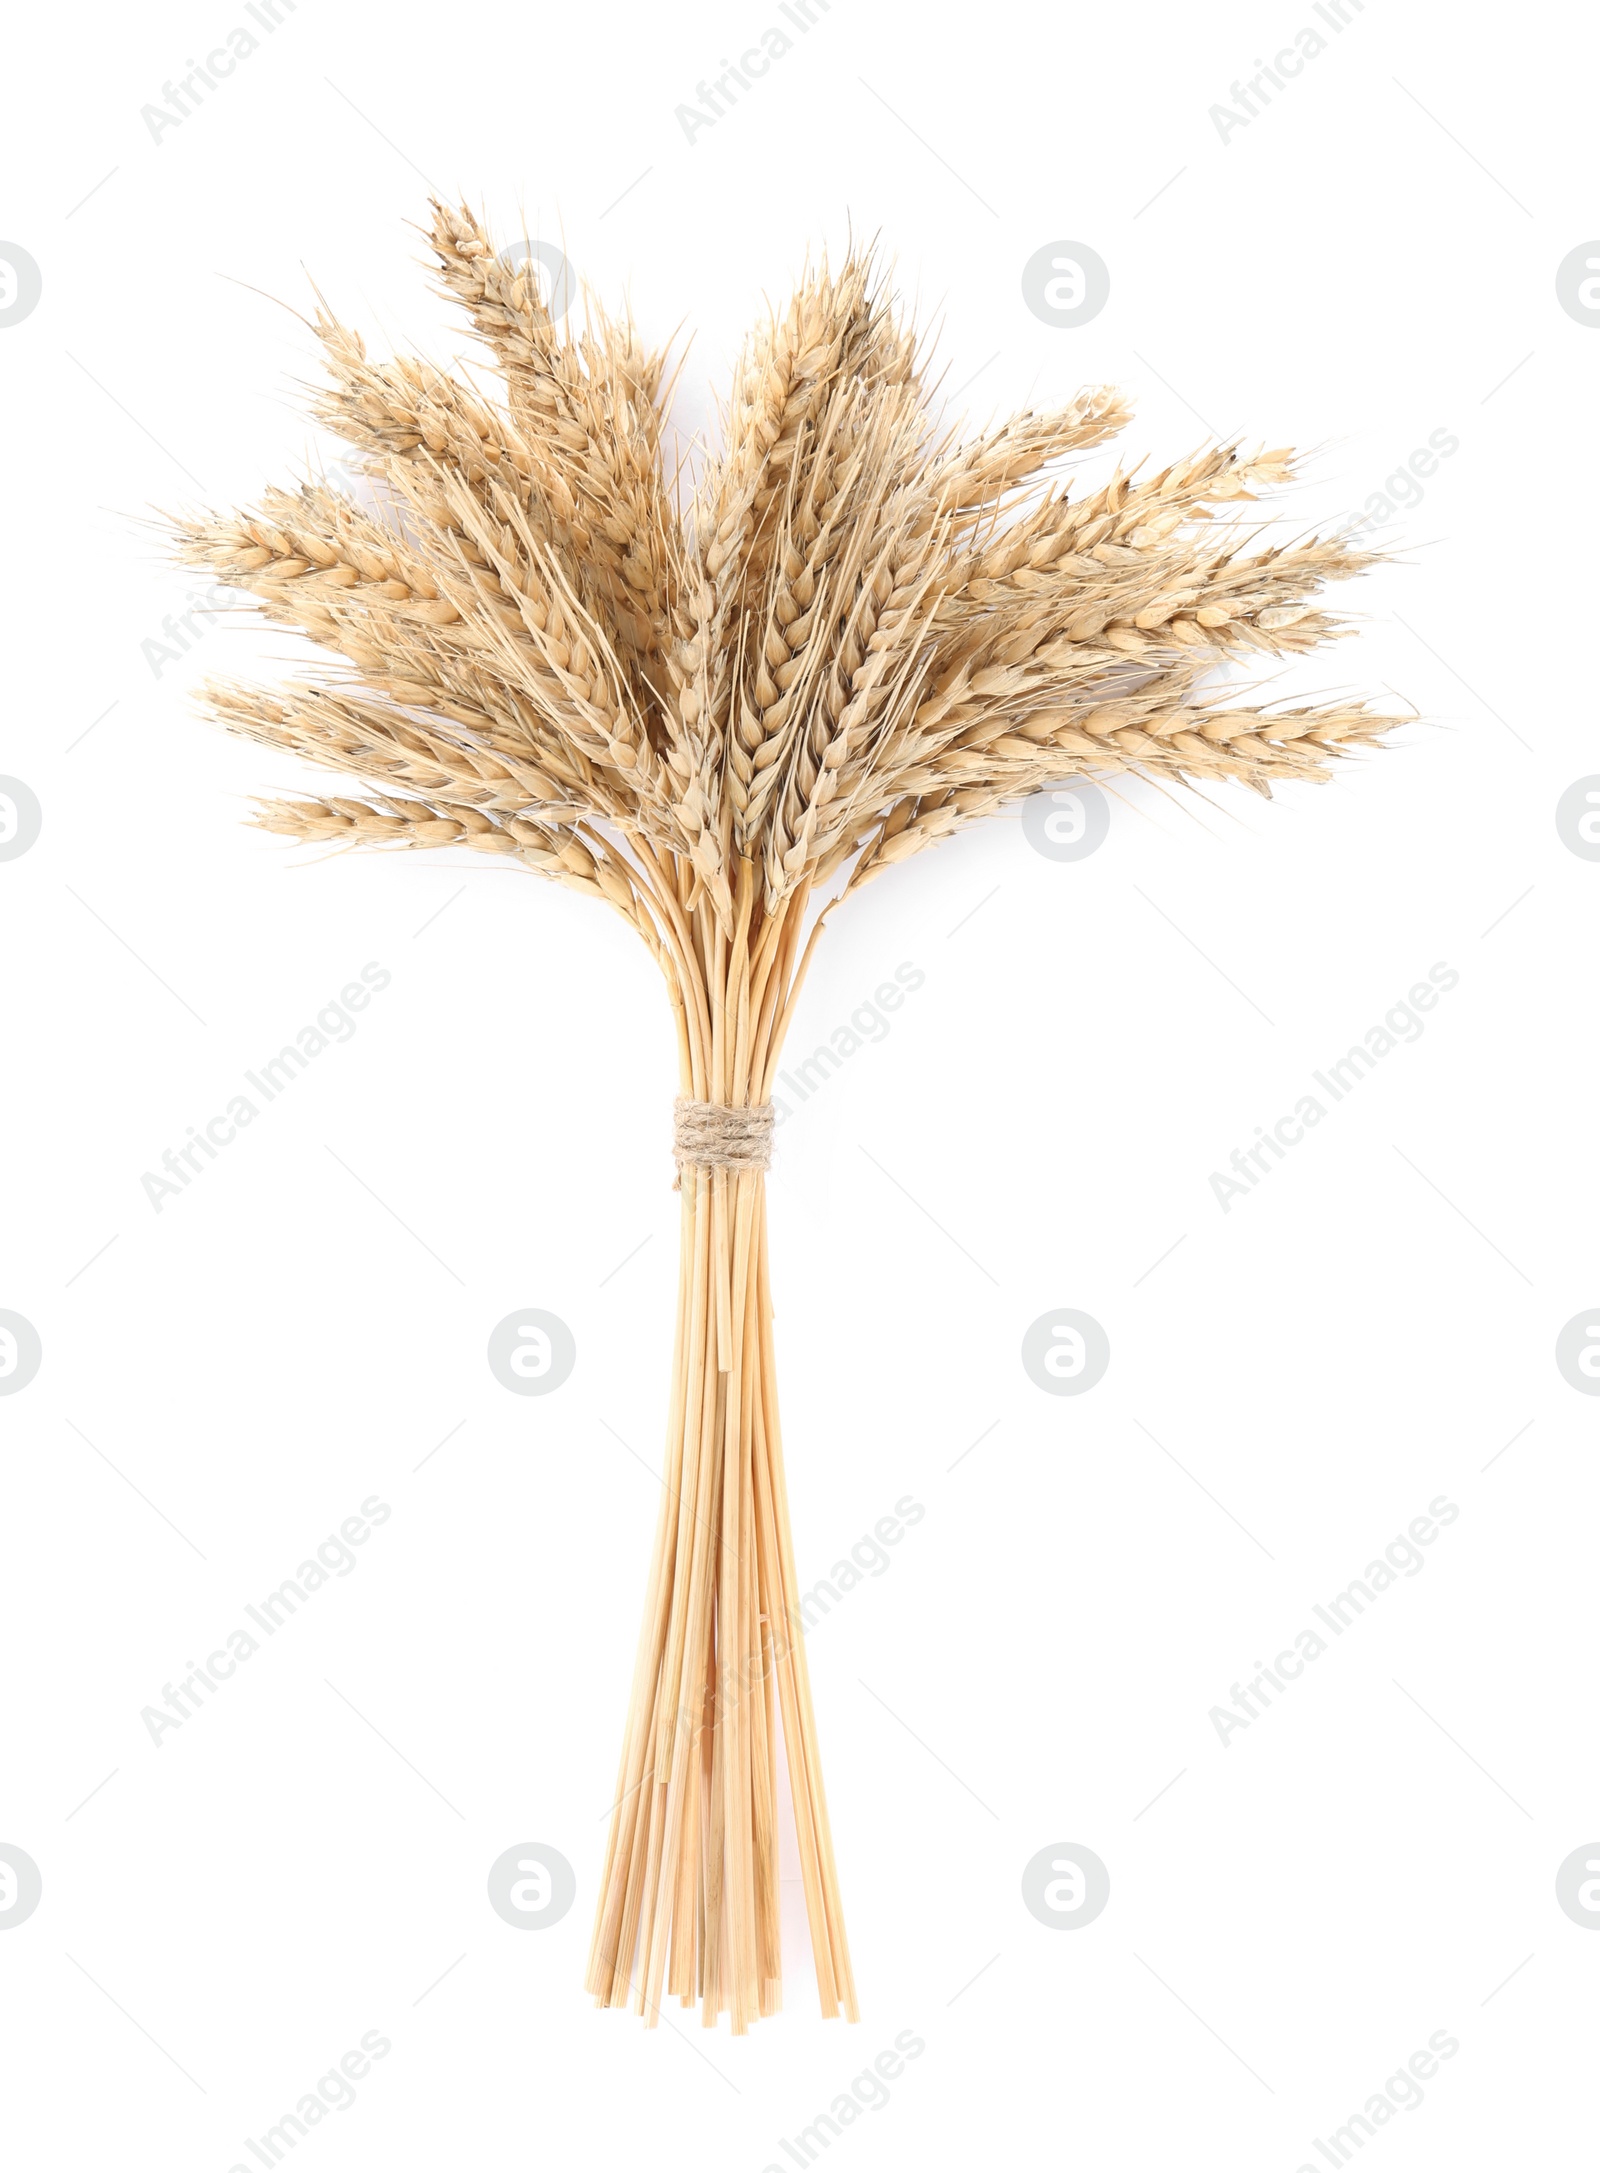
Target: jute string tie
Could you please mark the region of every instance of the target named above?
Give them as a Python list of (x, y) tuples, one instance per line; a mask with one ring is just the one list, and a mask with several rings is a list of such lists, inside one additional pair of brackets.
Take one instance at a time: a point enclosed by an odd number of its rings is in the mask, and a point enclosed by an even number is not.
[(674, 1156), (680, 1175), (687, 1168), (765, 1171), (771, 1167), (775, 1111), (771, 1103), (742, 1107), (718, 1105), (679, 1096), (674, 1103)]

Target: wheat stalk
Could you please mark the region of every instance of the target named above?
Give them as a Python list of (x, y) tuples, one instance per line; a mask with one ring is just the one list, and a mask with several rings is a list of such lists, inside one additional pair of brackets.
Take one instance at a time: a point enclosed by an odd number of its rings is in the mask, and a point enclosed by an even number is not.
[[(966, 441), (941, 430), (917, 345), (868, 255), (817, 268), (749, 340), (735, 372), (721, 452), (703, 461), (685, 506), (664, 460), (665, 361), (590, 297), (581, 331), (553, 320), (527, 270), (508, 271), (473, 213), (435, 202), (429, 238), (442, 291), (463, 309), (501, 379), (503, 399), (409, 357), (379, 364), (321, 302), (313, 324), (328, 376), (313, 411), (357, 450), (376, 503), (364, 507), (317, 484), (267, 493), (254, 511), (175, 522), (178, 553), (316, 645), (307, 676), (271, 691), (211, 682), (206, 705), (227, 728), (341, 774), (365, 795), (262, 802), (260, 825), (307, 844), (412, 848), (460, 845), (501, 856), (611, 905), (661, 965), (676, 1027), (683, 1097), (716, 1110), (762, 1110), (825, 915), (885, 868), (1071, 774), (1244, 783), (1321, 778), (1398, 722), (1359, 702), (1240, 707), (1213, 684), (1219, 663), (1297, 655), (1344, 632), (1322, 595), (1373, 561), (1337, 536), (1264, 544), (1232, 516), (1295, 474), (1291, 453), (1214, 445), (1145, 479), (1119, 470), (1102, 489), (1073, 497), (1060, 464), (1121, 430), (1125, 404), (1105, 387)], [(682, 1170), (680, 1291), (663, 1497), (588, 1971), (592, 1995), (655, 2020), (667, 1995), (743, 2029), (778, 2006), (777, 1739), (782, 1728), (822, 2014), (858, 2013), (804, 1657), (778, 1410), (762, 1171), (689, 1160)]]

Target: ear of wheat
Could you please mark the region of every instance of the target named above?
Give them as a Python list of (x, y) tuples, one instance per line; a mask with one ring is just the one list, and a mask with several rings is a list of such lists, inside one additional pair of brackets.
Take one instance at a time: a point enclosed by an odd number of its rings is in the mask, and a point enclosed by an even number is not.
[(328, 375), (314, 412), (355, 448), (372, 486), (360, 504), (319, 484), (267, 493), (256, 511), (178, 522), (178, 550), (324, 652), (302, 677), (273, 689), (209, 682), (209, 711), (231, 729), (352, 779), (355, 793), (264, 802), (258, 822), (292, 839), (492, 852), (604, 902), (635, 928), (665, 975), (680, 1057), (681, 1268), (663, 1495), (587, 1978), (595, 2000), (656, 2017), (670, 1994), (741, 2031), (779, 2006), (777, 1739), (781, 1722), (821, 2013), (858, 2013), (805, 1662), (776, 1393), (761, 1121), (809, 959), (827, 912), (877, 874), (971, 822), (1073, 774), (1236, 781), (1266, 795), (1276, 779), (1316, 779), (1395, 723), (1358, 701), (1271, 709), (1238, 705), (1213, 689), (1219, 663), (1298, 655), (1338, 633), (1322, 591), (1372, 561), (1337, 537), (1263, 546), (1228, 515), (1292, 476), (1291, 454), (1223, 446), (1073, 498), (1059, 464), (1120, 430), (1124, 403), (1104, 388), (965, 440), (941, 430), (917, 345), (867, 257), (816, 270), (750, 337), (736, 369), (720, 452), (704, 457), (684, 504), (664, 458), (665, 359), (591, 299), (581, 331), (553, 321), (527, 268), (508, 269), (474, 215), (436, 202), (429, 237), (442, 291), (464, 311), (504, 386), (498, 399), (414, 359), (379, 362), (319, 304), (315, 325)]

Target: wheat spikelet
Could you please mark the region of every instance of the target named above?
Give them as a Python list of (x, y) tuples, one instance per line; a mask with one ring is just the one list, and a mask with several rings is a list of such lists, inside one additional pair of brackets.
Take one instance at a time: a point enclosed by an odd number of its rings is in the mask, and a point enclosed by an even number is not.
[[(618, 911), (661, 964), (677, 1038), (682, 1095), (707, 1137), (728, 1110), (756, 1137), (818, 929), (837, 900), (961, 828), (1075, 774), (1251, 788), (1324, 777), (1399, 721), (1355, 700), (1250, 706), (1217, 667), (1300, 655), (1348, 631), (1324, 599), (1373, 560), (1337, 535), (1280, 543), (1245, 525), (1259, 497), (1295, 479), (1291, 452), (1211, 445), (1148, 476), (1120, 468), (1100, 488), (1076, 493), (1065, 464), (1120, 432), (1128, 410), (1107, 387), (966, 439), (942, 424), (919, 346), (870, 253), (819, 266), (749, 336), (734, 372), (721, 450), (703, 458), (683, 507), (664, 451), (665, 359), (592, 297), (564, 324), (468, 209), (435, 203), (426, 233), (441, 290), (465, 315), (500, 381), (497, 393), (408, 356), (378, 363), (320, 301), (312, 325), (327, 376), (313, 411), (355, 450), (372, 498), (361, 505), (319, 483), (267, 492), (256, 509), (176, 522), (175, 548), (312, 646), (302, 674), (271, 691), (211, 681), (205, 704), (228, 729), (343, 776), (363, 795), (266, 800), (260, 827), (311, 846), (412, 849), (464, 846), (543, 875)], [(681, 1283), (663, 1498), (586, 1978), (594, 1998), (656, 2019), (668, 1996), (743, 2030), (778, 2004), (777, 1739), (782, 1729), (821, 2013), (857, 2013), (807, 1675), (779, 1425), (763, 1174), (745, 1159), (705, 1162), (683, 1155)]]

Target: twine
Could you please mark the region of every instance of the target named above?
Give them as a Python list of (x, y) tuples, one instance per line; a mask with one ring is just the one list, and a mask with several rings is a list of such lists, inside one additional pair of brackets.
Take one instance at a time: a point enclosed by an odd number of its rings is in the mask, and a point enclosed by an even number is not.
[(685, 1168), (764, 1171), (771, 1167), (775, 1113), (772, 1103), (737, 1108), (679, 1097), (674, 1102), (674, 1156), (681, 1176)]

